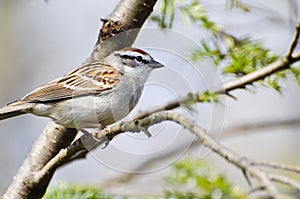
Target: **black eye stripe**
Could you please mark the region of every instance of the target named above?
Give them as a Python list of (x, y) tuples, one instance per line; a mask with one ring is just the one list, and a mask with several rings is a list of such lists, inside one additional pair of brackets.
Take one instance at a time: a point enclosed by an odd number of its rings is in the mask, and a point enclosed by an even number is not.
[(127, 59), (134, 60), (134, 59), (139, 62), (141, 62), (145, 64), (149, 63), (149, 61), (147, 60), (143, 60), (142, 56), (137, 56), (137, 57), (126, 55), (121, 55), (120, 57), (123, 59)]
[(121, 55), (120, 57), (123, 59), (131, 59), (131, 60), (135, 59), (135, 57), (127, 55)]
[(143, 60), (141, 61), (145, 64), (148, 64), (150, 62), (147, 60)]

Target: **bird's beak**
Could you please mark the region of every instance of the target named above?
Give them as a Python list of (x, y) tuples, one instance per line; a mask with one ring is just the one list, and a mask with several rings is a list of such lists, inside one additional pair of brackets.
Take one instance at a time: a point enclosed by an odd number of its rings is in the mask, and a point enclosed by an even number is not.
[(166, 67), (164, 65), (154, 60), (152, 61), (148, 64), (151, 68), (155, 69), (163, 67)]

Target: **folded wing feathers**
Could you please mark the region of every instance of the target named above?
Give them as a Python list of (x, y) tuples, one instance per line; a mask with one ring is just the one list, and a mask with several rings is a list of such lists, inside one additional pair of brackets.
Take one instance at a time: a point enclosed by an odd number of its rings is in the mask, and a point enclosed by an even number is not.
[(92, 94), (98, 94), (106, 90), (114, 88), (119, 81), (119, 79), (122, 75), (119, 71), (112, 67), (99, 62), (95, 62), (81, 66), (70, 73), (69, 73), (61, 78), (55, 80), (44, 85), (33, 91), (24, 97), (21, 101), (32, 102), (42, 102), (57, 100), (85, 95)]

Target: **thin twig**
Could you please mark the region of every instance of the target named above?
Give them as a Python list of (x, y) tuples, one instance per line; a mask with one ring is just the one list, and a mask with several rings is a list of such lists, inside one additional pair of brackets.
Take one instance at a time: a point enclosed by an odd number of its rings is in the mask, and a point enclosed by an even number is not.
[(291, 44), (286, 56), (289, 59), (293, 59), (293, 55), (292, 57), (294, 51), (296, 48), (297, 47), (300, 35), (300, 21), (296, 27), (295, 33)]
[(269, 174), (269, 176), (270, 180), (278, 182), (282, 184), (284, 184), (294, 188), (298, 191), (300, 191), (300, 183), (284, 176), (272, 174)]
[[(222, 137), (230, 137), (240, 134), (248, 135), (248, 131), (259, 132), (259, 130), (272, 129), (284, 128), (289, 127), (296, 127), (298, 128), (300, 124), (300, 118), (295, 118), (293, 119), (280, 120), (268, 121), (264, 121), (260, 122), (260, 121), (246, 124), (242, 124), (234, 126), (228, 127), (223, 130)], [(247, 134), (244, 133), (247, 132)]]
[(242, 172), (249, 186), (251, 187), (252, 185), (251, 181), (246, 170), (244, 169), (242, 169)]
[(289, 165), (276, 163), (273, 162), (263, 161), (252, 160), (251, 163), (253, 166), (266, 167), (276, 169), (288, 171), (293, 172), (299, 174), (300, 174), (300, 167), (296, 166)]
[(258, 192), (265, 191), (265, 186), (259, 186), (251, 188), (248, 192), (248, 195)]

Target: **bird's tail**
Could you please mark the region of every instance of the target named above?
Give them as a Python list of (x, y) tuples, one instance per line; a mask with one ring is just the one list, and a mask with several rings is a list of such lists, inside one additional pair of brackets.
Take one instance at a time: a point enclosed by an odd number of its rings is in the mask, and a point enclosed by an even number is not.
[(29, 110), (33, 108), (33, 104), (29, 103), (26, 103), (21, 101), (17, 101), (12, 103), (11, 103), (1, 108), (0, 109), (0, 120), (3, 120), (12, 117), (24, 114), (28, 112)]

